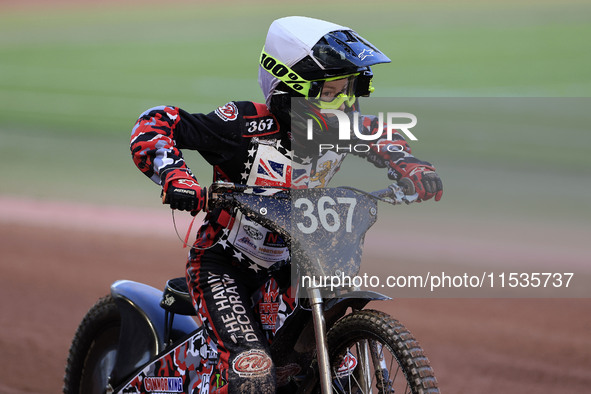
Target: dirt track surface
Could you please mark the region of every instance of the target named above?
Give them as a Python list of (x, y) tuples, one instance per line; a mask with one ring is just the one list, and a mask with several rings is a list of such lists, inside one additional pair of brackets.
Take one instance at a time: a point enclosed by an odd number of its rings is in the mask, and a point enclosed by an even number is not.
[[(0, 316), (0, 393), (60, 393), (69, 343), (82, 317), (97, 298), (107, 293), (111, 283), (118, 279), (133, 279), (161, 288), (168, 277), (182, 276), (187, 249), (182, 248), (172, 229), (169, 216), (163, 212), (147, 216), (121, 209), (97, 208), (93, 210), (67, 208), (64, 212), (56, 205), (51, 207), (54, 215), (44, 206), (39, 206), (34, 218), (26, 220), (19, 212), (2, 211), (0, 217), (0, 296), (2, 312)], [(431, 360), (443, 393), (588, 393), (591, 389), (591, 304), (588, 300), (443, 299), (403, 299), (374, 305), (402, 321), (420, 341)], [(68, 220), (57, 223), (54, 218), (63, 216), (69, 211)], [(158, 233), (150, 229), (160, 226)]]

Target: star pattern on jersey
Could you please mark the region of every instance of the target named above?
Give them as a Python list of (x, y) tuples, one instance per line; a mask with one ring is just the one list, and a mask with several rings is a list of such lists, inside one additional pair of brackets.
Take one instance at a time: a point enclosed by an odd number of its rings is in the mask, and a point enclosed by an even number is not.
[(249, 269), (251, 269), (257, 273), (262, 269), (254, 262), (250, 264)]
[(219, 245), (221, 245), (224, 249), (228, 248), (228, 246), (227, 239), (223, 239), (223, 238), (218, 241)]
[(236, 250), (235, 249), (233, 257), (237, 259), (239, 262), (243, 262), (241, 261), (244, 260), (244, 256), (240, 251)]

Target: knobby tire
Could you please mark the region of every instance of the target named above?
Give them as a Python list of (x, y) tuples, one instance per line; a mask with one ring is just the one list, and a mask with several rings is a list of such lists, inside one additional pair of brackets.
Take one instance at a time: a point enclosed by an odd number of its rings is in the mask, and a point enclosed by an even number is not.
[(107, 380), (113, 368), (118, 343), (121, 318), (117, 306), (111, 296), (105, 296), (99, 300), (87, 313), (78, 327), (70, 348), (65, 372), (63, 394), (88, 394), (103, 393), (107, 385)]
[[(346, 316), (337, 322), (328, 333), (329, 356), (332, 363), (333, 393), (394, 393), (428, 394), (440, 393), (433, 369), (419, 344), (409, 331), (397, 320), (382, 312), (374, 310), (361, 310)], [(343, 367), (343, 359), (348, 356), (350, 360), (352, 353), (358, 362), (352, 372)], [(355, 361), (349, 361), (350, 365)]]

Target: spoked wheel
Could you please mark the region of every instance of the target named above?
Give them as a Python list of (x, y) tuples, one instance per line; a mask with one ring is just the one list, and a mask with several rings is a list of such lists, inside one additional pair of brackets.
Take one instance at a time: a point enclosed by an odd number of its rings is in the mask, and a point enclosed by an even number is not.
[(112, 297), (106, 296), (98, 301), (88, 312), (79, 326), (71, 345), (66, 367), (66, 372), (64, 380), (64, 394), (103, 394), (108, 384), (108, 378), (114, 367), (118, 344), (121, 321), (118, 309)]
[(328, 334), (329, 350), (331, 362), (333, 393), (396, 393), (400, 394), (439, 393), (435, 376), (429, 362), (418, 343), (403, 325), (385, 313), (372, 310), (363, 310), (346, 316), (335, 324)]

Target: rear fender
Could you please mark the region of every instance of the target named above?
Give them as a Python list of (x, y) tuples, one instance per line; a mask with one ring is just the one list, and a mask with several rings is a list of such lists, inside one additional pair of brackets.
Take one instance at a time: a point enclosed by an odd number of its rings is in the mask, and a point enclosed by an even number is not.
[[(144, 365), (165, 349), (164, 339), (165, 325), (165, 311), (160, 306), (160, 301), (162, 297), (162, 291), (141, 283), (125, 280), (120, 280), (111, 285), (111, 294), (117, 305), (121, 315), (121, 329), (118, 349), (116, 357), (115, 366), (111, 375), (111, 383), (116, 386), (132, 373)], [(176, 337), (189, 334), (198, 328), (197, 323), (189, 316), (175, 315), (172, 331)]]

